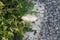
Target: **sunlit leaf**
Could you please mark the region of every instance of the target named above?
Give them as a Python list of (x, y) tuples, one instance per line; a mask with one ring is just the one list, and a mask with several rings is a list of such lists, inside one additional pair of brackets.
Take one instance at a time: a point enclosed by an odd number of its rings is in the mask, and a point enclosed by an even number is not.
[(0, 1), (0, 9), (3, 8), (4, 5), (3, 2)]
[(8, 40), (8, 38), (4, 37), (2, 37), (2, 40)]

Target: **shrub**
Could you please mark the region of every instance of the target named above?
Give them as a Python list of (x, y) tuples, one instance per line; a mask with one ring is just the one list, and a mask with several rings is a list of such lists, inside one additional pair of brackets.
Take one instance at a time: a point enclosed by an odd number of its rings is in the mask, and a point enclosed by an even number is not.
[(0, 0), (0, 40), (22, 40), (23, 36), (24, 38), (24, 33), (30, 30), (30, 23), (29, 22), (25, 22), (20, 18), (24, 15), (27, 14), (31, 11), (33, 7), (33, 3), (29, 0)]

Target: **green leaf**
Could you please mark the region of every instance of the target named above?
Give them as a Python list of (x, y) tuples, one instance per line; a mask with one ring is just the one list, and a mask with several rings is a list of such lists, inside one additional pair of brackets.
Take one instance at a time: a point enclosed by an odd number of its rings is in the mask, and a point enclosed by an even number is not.
[(3, 2), (0, 1), (0, 9), (2, 9), (4, 5)]
[(22, 8), (23, 7), (21, 3), (20, 2), (17, 6), (17, 7)]
[(4, 37), (2, 37), (2, 40), (8, 40), (8, 38)]

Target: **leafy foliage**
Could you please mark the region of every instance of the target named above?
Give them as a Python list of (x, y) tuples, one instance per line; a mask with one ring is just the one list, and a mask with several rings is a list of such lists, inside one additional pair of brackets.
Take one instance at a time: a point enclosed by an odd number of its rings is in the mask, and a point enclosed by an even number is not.
[(29, 0), (0, 0), (0, 40), (22, 40), (23, 37), (25, 32), (28, 31), (32, 30), (30, 28), (30, 23), (28, 22), (24, 22), (21, 18), (22, 16), (29, 13), (29, 10), (30, 12), (33, 7), (33, 3)]

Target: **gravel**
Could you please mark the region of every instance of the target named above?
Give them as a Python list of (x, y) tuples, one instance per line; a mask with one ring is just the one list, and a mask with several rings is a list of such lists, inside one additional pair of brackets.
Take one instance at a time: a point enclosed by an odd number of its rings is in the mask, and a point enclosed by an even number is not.
[[(45, 4), (45, 6), (43, 6), (45, 8), (43, 9), (44, 12), (38, 15), (38, 20), (35, 23), (31, 23), (32, 24), (32, 30), (34, 30), (33, 32), (28, 32), (26, 33), (25, 38), (26, 36), (29, 37), (26, 40), (60, 40), (60, 0), (39, 0), (38, 2), (37, 0), (34, 0), (37, 1), (37, 3), (40, 3), (40, 4)], [(40, 9), (38, 7), (37, 8)], [(23, 40), (25, 40), (24, 38)], [(34, 33), (35, 33), (35, 34)], [(28, 35), (28, 36), (27, 35)]]

